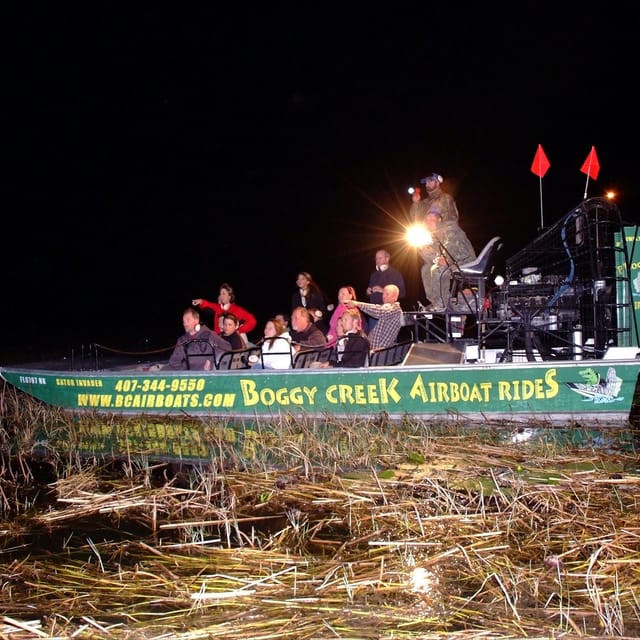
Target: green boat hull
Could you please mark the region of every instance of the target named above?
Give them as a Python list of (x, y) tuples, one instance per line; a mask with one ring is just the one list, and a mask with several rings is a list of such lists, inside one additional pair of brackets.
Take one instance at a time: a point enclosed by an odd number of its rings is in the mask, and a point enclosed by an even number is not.
[(53, 371), (5, 367), (0, 369), (3, 378), (20, 390), (46, 403), (69, 411), (106, 414), (172, 416), (210, 416), (244, 418), (272, 417), (281, 415), (350, 417), (382, 412), (393, 418), (409, 415), (419, 418), (454, 416), (476, 419), (499, 417), (526, 421), (534, 418), (554, 422), (577, 418), (624, 420), (630, 415), (640, 367), (640, 360), (611, 361), (579, 361), (449, 365), (410, 366), (345, 370), (331, 369), (311, 369), (256, 373), (250, 370), (203, 372), (171, 372)]
[(526, 363), (402, 366), (347, 370), (305, 369), (274, 373), (245, 370), (218, 372), (79, 371), (44, 370), (13, 367), (0, 368), (1, 377), (22, 392), (62, 412), (62, 416), (33, 426), (31, 433), (22, 433), (21, 449), (31, 448), (33, 455), (46, 457), (67, 454), (116, 458), (142, 456), (156, 460), (210, 462), (235, 456), (240, 460), (265, 459), (280, 442), (284, 427), (288, 438), (299, 429), (338, 447), (343, 425), (370, 430), (375, 424), (420, 425), (430, 433), (436, 428), (488, 426), (530, 436), (532, 431), (563, 429), (587, 442), (597, 430), (622, 431), (634, 438), (633, 417), (640, 361), (630, 360), (592, 362)]

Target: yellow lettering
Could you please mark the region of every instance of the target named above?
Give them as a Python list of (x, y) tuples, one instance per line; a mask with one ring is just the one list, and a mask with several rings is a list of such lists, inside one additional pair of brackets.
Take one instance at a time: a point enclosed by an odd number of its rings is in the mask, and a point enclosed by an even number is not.
[(498, 386), (498, 395), (500, 400), (512, 400), (510, 389), (510, 383), (506, 381), (499, 381)]
[[(299, 387), (295, 387), (297, 388), (292, 389), (290, 396), (291, 403), (297, 405), (304, 405), (304, 390)], [(313, 404), (312, 400), (309, 404)]]
[(409, 395), (412, 399), (418, 398), (424, 403), (428, 402), (427, 396), (427, 392), (421, 375), (419, 374), (416, 378), (410, 390)]
[(291, 404), (300, 405), (305, 405), (305, 399), (309, 406), (313, 406), (318, 389), (317, 387), (295, 387), (290, 389), (286, 387), (282, 387), (277, 389), (266, 388), (258, 390), (256, 382), (252, 380), (245, 379), (241, 379), (240, 384), (244, 405), (249, 406), (257, 405), (259, 403), (265, 406), (271, 406), (275, 404), (282, 406), (287, 406)]
[(245, 406), (251, 406), (257, 404), (259, 401), (259, 396), (256, 390), (257, 385), (254, 381), (242, 379), (240, 383), (243, 400)]
[(379, 380), (381, 399), (384, 404), (388, 403), (390, 399), (397, 403), (401, 400), (401, 396), (396, 389), (399, 382), (397, 378), (393, 378), (390, 385), (387, 385), (387, 381), (384, 377)]
[(446, 382), (430, 382), (425, 386), (422, 376), (418, 374), (410, 390), (410, 397), (413, 399), (418, 399), (425, 403), (449, 402), (454, 403), (462, 402), (487, 403), (491, 401), (491, 395), (492, 383), (488, 382), (479, 383), (471, 385), (468, 383)]
[(498, 396), (501, 401), (518, 401), (522, 400), (552, 398), (556, 396), (559, 392), (559, 385), (557, 381), (557, 369), (550, 369), (545, 374), (544, 379), (539, 378), (522, 380), (500, 381), (498, 384)]
[(375, 384), (369, 384), (365, 385), (361, 384), (352, 385), (344, 384), (330, 385), (325, 392), (325, 396), (328, 401), (333, 404), (366, 405), (380, 404), (382, 396), (386, 396), (388, 401), (390, 396), (392, 400), (399, 401), (400, 397), (395, 390), (395, 383), (388, 389), (384, 384), (384, 379), (380, 379), (379, 386)]
[(486, 402), (490, 402), (490, 392), (492, 387), (492, 383), (486, 382), (481, 384), (476, 388), (477, 394), (477, 398), (475, 392), (472, 399)]
[(550, 398), (554, 397), (558, 394), (559, 390), (559, 385), (556, 379), (557, 373), (557, 369), (551, 369), (546, 372), (545, 377), (545, 381), (547, 385), (547, 390), (545, 394), (545, 398)]
[(317, 394), (318, 388), (316, 387), (303, 387), (302, 391), (306, 395), (308, 400), (309, 400), (309, 404), (313, 405), (315, 402), (315, 395)]

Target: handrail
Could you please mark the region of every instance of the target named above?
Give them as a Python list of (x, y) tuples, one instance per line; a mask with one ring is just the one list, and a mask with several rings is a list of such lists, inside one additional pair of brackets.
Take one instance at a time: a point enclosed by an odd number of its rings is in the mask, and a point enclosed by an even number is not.
[[(196, 339), (185, 340), (182, 344), (184, 351), (185, 359), (187, 370), (191, 370), (191, 358), (199, 358), (203, 359), (212, 358), (212, 369), (218, 369), (218, 359), (215, 345), (208, 340), (198, 338)], [(189, 348), (196, 344), (204, 345), (205, 349), (200, 351), (199, 353), (190, 353)]]
[(94, 343), (94, 347), (113, 353), (124, 355), (153, 355), (161, 353), (175, 349), (175, 344), (163, 348), (145, 351), (129, 351), (106, 346), (99, 343)]
[(369, 354), (369, 366), (393, 366), (401, 363), (408, 352), (413, 343), (412, 339), (398, 343), (396, 343), (387, 347), (383, 347), (371, 350)]
[(314, 349), (307, 349), (301, 350), (294, 356), (293, 367), (294, 369), (309, 368), (313, 362), (329, 362), (335, 353), (335, 345), (325, 345)]
[(220, 370), (243, 369), (251, 368), (251, 364), (249, 360), (250, 356), (254, 355), (259, 356), (261, 350), (260, 347), (253, 346), (243, 349), (223, 351), (215, 367)]
[[(103, 366), (108, 354), (130, 358), (136, 358), (155, 359), (154, 356), (170, 352), (175, 348), (175, 344), (167, 347), (149, 350), (128, 350), (111, 347), (100, 343), (91, 343), (87, 348), (86, 355), (84, 345), (81, 348), (81, 360), (84, 364), (85, 359), (85, 355), (90, 356), (93, 364), (92, 366), (97, 370)], [(72, 369), (76, 366), (75, 362), (76, 358), (75, 349), (72, 349)]]

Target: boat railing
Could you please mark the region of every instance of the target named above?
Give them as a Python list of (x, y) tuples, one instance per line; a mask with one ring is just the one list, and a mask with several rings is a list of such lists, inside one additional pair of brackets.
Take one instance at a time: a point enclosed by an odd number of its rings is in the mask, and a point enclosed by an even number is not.
[(111, 347), (100, 343), (92, 343), (71, 349), (71, 369), (101, 370), (107, 368), (139, 368), (167, 360), (176, 345), (170, 345), (165, 347), (152, 349), (127, 349)]
[(260, 359), (261, 353), (261, 348), (257, 346), (253, 346), (244, 349), (227, 351), (222, 353), (217, 363), (217, 370), (249, 369), (252, 365), (252, 356), (255, 356), (256, 363)]
[(209, 359), (213, 361), (215, 370), (224, 370), (247, 369), (252, 367), (251, 356), (255, 356), (256, 360), (260, 358), (261, 348), (256, 345), (241, 349), (223, 351), (215, 347), (210, 341), (201, 339), (195, 339), (184, 343), (185, 358), (188, 370), (201, 370), (205, 368), (205, 361)]
[(371, 350), (369, 356), (369, 366), (373, 367), (378, 366), (392, 366), (397, 365), (403, 362), (411, 347), (414, 343), (413, 340), (408, 340), (389, 346)]
[(293, 362), (293, 369), (311, 368), (313, 364), (317, 362), (321, 363), (330, 362), (334, 359), (336, 350), (334, 344), (313, 349), (305, 349), (298, 352), (295, 356)]

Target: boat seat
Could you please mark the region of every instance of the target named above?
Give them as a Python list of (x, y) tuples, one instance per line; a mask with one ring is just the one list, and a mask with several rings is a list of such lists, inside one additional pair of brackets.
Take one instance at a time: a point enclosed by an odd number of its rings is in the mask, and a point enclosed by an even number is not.
[[(215, 368), (217, 368), (217, 353), (213, 344), (207, 340), (200, 339), (197, 339), (184, 342), (183, 346), (185, 357), (186, 366), (187, 370), (195, 369), (198, 370), (202, 370), (203, 364), (203, 359), (210, 359), (215, 363)], [(189, 349), (193, 347), (195, 344), (198, 352), (190, 352)]]
[(369, 355), (369, 366), (391, 366), (400, 364), (404, 359), (409, 351), (413, 342), (412, 340), (408, 340), (386, 347), (379, 348), (371, 351)]
[(293, 362), (293, 369), (310, 368), (314, 362), (329, 362), (334, 359), (335, 351), (335, 346), (324, 346), (314, 349), (308, 349), (299, 351), (295, 356)]
[(250, 356), (255, 356), (260, 359), (261, 351), (261, 347), (253, 346), (245, 349), (227, 351), (223, 352), (217, 364), (217, 369), (222, 370), (245, 369), (251, 368), (251, 364), (249, 360)]
[(471, 315), (475, 315), (479, 326), (481, 320), (485, 319), (486, 315), (485, 301), (486, 297), (486, 283), (495, 271), (497, 257), (503, 246), (503, 239), (499, 236), (494, 236), (484, 247), (475, 260), (459, 265), (457, 270), (452, 272), (454, 285), (452, 289), (452, 298), (457, 298), (457, 293), (465, 289), (470, 289), (473, 293), (472, 304), (468, 297), (463, 295), (468, 310), (457, 308), (456, 313), (467, 313)]

